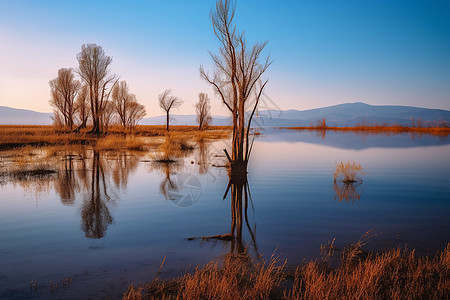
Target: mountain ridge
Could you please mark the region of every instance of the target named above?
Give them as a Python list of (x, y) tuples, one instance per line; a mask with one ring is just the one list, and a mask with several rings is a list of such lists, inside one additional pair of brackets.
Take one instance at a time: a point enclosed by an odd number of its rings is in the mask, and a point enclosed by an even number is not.
[[(324, 107), (305, 110), (287, 109), (289, 110), (263, 110), (258, 112), (258, 117), (253, 120), (253, 126), (263, 126), (286, 127), (304, 126), (317, 125), (318, 121), (325, 118), (327, 125), (340, 127), (349, 126), (355, 126), (364, 124), (369, 125), (382, 125), (387, 124), (392, 125), (396, 124), (405, 126), (420, 125), (425, 126), (450, 125), (450, 111), (441, 109), (434, 109), (422, 108), (411, 106), (389, 105), (372, 105), (361, 102), (354, 102), (352, 103), (345, 103)], [(42, 113), (24, 109), (17, 109), (0, 105), (0, 124), (23, 125), (48, 125), (52, 123), (52, 113)], [(184, 115), (172, 114), (170, 123), (174, 125), (196, 125), (196, 115)], [(141, 125), (161, 125), (165, 124), (165, 115), (143, 118), (139, 123)], [(231, 117), (223, 116), (213, 116), (212, 125), (231, 125)]]

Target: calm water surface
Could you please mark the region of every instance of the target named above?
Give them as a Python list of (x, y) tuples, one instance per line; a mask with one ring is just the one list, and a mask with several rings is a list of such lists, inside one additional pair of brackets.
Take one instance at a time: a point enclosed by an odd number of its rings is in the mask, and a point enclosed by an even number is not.
[[(221, 149), (227, 145), (227, 141), (198, 144), (195, 150), (173, 163), (156, 163), (152, 152), (95, 152), (89, 149), (68, 151), (34, 151), (33, 162), (38, 167), (48, 167), (58, 172), (49, 174), (0, 177), (0, 299), (48, 298), (52, 292), (50, 281), (58, 287), (53, 286), (54, 297), (63, 299), (120, 297), (130, 282), (138, 283), (153, 280), (165, 256), (166, 258), (160, 277), (170, 278), (236, 249), (236, 245), (226, 241), (193, 239), (188, 238), (229, 233), (232, 225), (231, 192), (223, 199), (228, 183), (227, 172), (221, 166), (224, 162)], [(338, 248), (355, 241), (372, 228), (376, 234), (367, 245), (368, 249), (386, 249), (398, 246), (414, 247), (421, 256), (443, 249), (450, 240), (450, 140), (446, 138), (405, 134), (364, 136), (351, 133), (333, 133), (299, 132), (267, 129), (257, 138), (249, 167), (247, 218), (242, 227), (242, 244), (251, 254), (269, 257), (275, 250), (292, 265), (320, 256), (320, 245), (335, 238)], [(341, 182), (333, 183), (333, 173), (337, 161), (354, 161), (364, 167), (363, 181), (347, 186)], [(0, 166), (4, 171), (12, 167), (18, 153), (3, 152)]]

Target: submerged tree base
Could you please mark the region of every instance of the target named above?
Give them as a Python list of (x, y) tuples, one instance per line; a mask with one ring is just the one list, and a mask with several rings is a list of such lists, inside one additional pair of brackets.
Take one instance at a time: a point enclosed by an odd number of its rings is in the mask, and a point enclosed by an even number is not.
[(230, 166), (229, 167), (229, 176), (233, 182), (246, 182), (247, 180), (247, 163), (245, 162), (231, 162)]

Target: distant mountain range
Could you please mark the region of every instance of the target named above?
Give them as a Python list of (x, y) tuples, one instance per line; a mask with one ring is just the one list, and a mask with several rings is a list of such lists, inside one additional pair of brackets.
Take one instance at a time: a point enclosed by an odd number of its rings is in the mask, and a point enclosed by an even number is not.
[(43, 113), (30, 110), (21, 109), (17, 109), (4, 106), (0, 106), (0, 124), (5, 125), (49, 125), (53, 122), (51, 118), (53, 115), (53, 113)]
[(317, 122), (325, 117), (327, 126), (336, 126), (340, 127), (349, 126), (355, 126), (364, 124), (371, 125), (395, 124), (404, 125), (412, 125), (413, 122), (420, 122), (424, 125), (433, 125), (446, 123), (450, 125), (450, 111), (438, 109), (430, 109), (407, 106), (378, 106), (365, 104), (360, 102), (348, 103), (320, 108), (301, 111), (296, 110), (278, 111), (266, 111), (260, 112), (260, 123), (267, 126), (279, 126), (281, 127), (317, 125)]
[[(314, 109), (300, 111), (298, 110), (268, 110), (260, 111), (252, 124), (256, 126), (287, 127), (316, 125), (319, 120), (325, 117), (327, 126), (354, 126), (364, 124), (371, 125), (380, 124), (378, 125), (389, 124), (410, 125), (420, 122), (425, 126), (443, 124), (450, 124), (450, 111), (438, 109), (430, 109), (407, 106), (378, 106), (365, 104), (360, 102), (348, 103)], [(9, 108), (11, 107), (0, 106), (0, 124), (46, 125), (52, 123), (51, 113), (42, 113), (29, 110)], [(173, 114), (171, 117), (171, 124), (178, 125), (196, 125), (196, 115), (177, 115)], [(156, 116), (142, 119), (139, 124), (146, 125), (160, 125), (165, 124), (165, 116)], [(213, 116), (212, 125), (231, 125), (231, 118), (224, 116)]]

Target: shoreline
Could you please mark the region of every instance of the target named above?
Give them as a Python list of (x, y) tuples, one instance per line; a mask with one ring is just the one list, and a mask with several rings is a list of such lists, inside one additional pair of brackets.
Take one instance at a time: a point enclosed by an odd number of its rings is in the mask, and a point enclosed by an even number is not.
[(397, 126), (365, 126), (343, 127), (319, 126), (292, 127), (273, 127), (279, 129), (299, 130), (320, 131), (333, 131), (354, 132), (358, 132), (374, 134), (385, 133), (403, 133), (408, 132), (412, 133), (427, 134), (443, 136), (448, 136), (450, 133), (450, 128), (446, 127), (419, 127)]

